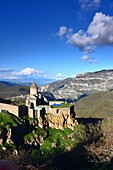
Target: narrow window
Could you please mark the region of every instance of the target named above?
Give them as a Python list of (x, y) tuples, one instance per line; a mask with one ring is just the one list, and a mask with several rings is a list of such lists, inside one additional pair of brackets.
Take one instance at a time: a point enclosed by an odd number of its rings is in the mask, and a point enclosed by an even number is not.
[(59, 113), (59, 109), (57, 109), (56, 113)]

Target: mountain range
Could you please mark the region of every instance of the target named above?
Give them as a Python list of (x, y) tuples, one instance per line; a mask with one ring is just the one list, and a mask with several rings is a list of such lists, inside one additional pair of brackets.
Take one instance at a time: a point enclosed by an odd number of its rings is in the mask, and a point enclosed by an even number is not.
[(35, 79), (37, 78), (29, 78), (25, 79), (27, 78), (21, 79), (2, 79), (0, 82), (2, 82), (8, 84), (8, 86), (20, 85), (25, 86), (29, 86), (33, 83), (31, 82), (36, 82), (38, 86), (46, 85), (47, 84), (51, 83), (55, 81), (55, 79), (48, 78), (44, 77), (40, 77), (40, 78)]
[[(103, 92), (112, 90), (113, 88), (113, 69), (110, 70), (104, 70), (93, 72), (89, 72), (82, 74), (77, 75), (76, 77), (64, 79), (65, 80), (59, 80), (51, 83), (47, 85), (39, 86), (39, 91), (46, 94), (49, 97), (50, 94), (50, 98), (63, 99), (68, 99), (75, 100), (75, 101), (85, 96), (99, 92)], [(27, 83), (18, 83), (14, 82), (0, 81), (0, 97), (4, 97), (6, 98), (12, 96), (24, 94), (28, 94), (29, 90), (29, 85), (30, 87), (31, 83), (25, 84)], [(37, 84), (39, 83), (36, 80)], [(28, 86), (25, 86), (26, 85)]]
[(44, 86), (42, 86), (39, 88), (41, 92), (46, 92), (48, 91), (52, 93), (56, 99), (62, 99), (60, 98), (71, 99), (76, 100), (82, 96), (86, 96), (90, 94), (92, 94), (103, 91), (108, 91), (113, 89), (113, 69), (109, 70), (104, 70), (93, 72), (89, 72), (82, 74), (80, 74), (73, 78), (69, 78), (62, 80), (57, 81)]

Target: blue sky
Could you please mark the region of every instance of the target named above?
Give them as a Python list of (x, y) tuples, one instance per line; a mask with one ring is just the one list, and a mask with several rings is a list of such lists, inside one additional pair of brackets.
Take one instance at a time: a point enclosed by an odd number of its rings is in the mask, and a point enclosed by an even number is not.
[(71, 77), (80, 73), (99, 70), (104, 69), (113, 69), (113, 0), (45, 0), (0, 0), (0, 79), (36, 79), (44, 77), (45, 78), (60, 79), (64, 78)]

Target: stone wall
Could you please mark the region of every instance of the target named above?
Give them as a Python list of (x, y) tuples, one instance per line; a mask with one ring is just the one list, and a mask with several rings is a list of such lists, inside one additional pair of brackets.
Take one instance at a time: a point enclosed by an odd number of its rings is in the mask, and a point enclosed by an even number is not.
[(30, 108), (28, 108), (28, 116), (32, 118), (34, 117), (34, 110)]
[(0, 110), (8, 111), (9, 112), (13, 114), (18, 117), (19, 117), (23, 116), (28, 115), (28, 107), (24, 106), (17, 106), (9, 104), (1, 103), (0, 104)]
[(47, 108), (46, 109), (46, 113), (50, 113), (56, 115), (56, 116), (61, 114), (65, 114), (70, 115), (73, 110), (71, 107), (61, 108), (53, 108), (49, 107)]
[(30, 109), (29, 107), (28, 112), (29, 117), (32, 117), (33, 119), (33, 116), (36, 118), (42, 117), (45, 113), (54, 114), (52, 115), (59, 116), (64, 114), (69, 115), (73, 114), (72, 115), (75, 113), (74, 112), (74, 106), (62, 108), (58, 107), (60, 108), (53, 108), (50, 106), (42, 108), (37, 108), (37, 110)]
[(19, 107), (14, 105), (8, 104), (0, 103), (0, 110), (5, 110), (17, 116), (18, 118), (19, 114)]

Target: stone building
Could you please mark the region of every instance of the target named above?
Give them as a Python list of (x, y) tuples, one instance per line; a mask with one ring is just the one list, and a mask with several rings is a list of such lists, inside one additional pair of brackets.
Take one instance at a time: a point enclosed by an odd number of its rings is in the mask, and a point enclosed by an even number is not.
[[(27, 95), (26, 104), (26, 105), (28, 108), (28, 113), (29, 117), (36, 118), (40, 119), (39, 118), (44, 116), (46, 114), (52, 114), (57, 117), (61, 115), (65, 115), (64, 114), (69, 116), (73, 114), (74, 114), (74, 106), (64, 107), (64, 108), (59, 106), (63, 104), (63, 101), (47, 101), (46, 97), (44, 97), (39, 91), (38, 93), (38, 88), (36, 84), (37, 83), (33, 83), (30, 88), (30, 94)], [(55, 108), (54, 106), (54, 108), (51, 106), (55, 104), (60, 107)]]
[[(39, 128), (40, 127), (48, 126), (48, 127), (64, 129), (65, 127), (73, 129), (77, 124), (77, 122), (75, 119), (74, 107), (75, 106), (71, 105), (67, 107), (63, 107), (63, 102), (61, 101), (48, 101), (45, 96), (42, 95), (38, 90), (36, 83), (33, 83), (30, 88), (30, 94), (27, 95), (26, 100), (26, 106), (22, 107), (23, 106), (17, 106), (9, 104), (1, 103), (0, 104), (0, 110), (6, 110), (11, 113), (19, 117), (27, 115), (32, 118), (36, 118), (38, 121)], [(56, 105), (58, 107), (52, 107)], [(44, 122), (45, 119), (45, 124)]]
[(26, 103), (26, 107), (27, 106), (30, 108), (34, 108), (39, 105), (47, 105), (48, 103), (47, 99), (39, 92), (38, 93), (38, 88), (35, 82), (33, 82), (30, 88), (30, 94), (27, 95)]
[(45, 108), (49, 103), (45, 96), (42, 95), (38, 90), (38, 88), (35, 82), (33, 82), (30, 88), (30, 94), (27, 95), (26, 101), (26, 105), (28, 108), (28, 113), (29, 117), (36, 118), (42, 117), (43, 114), (44, 116), (45, 112)]
[(28, 115), (28, 107), (24, 106), (18, 106), (10, 104), (2, 103), (0, 103), (0, 113), (5, 111), (9, 111), (8, 112), (13, 114), (18, 117), (20, 117)]

